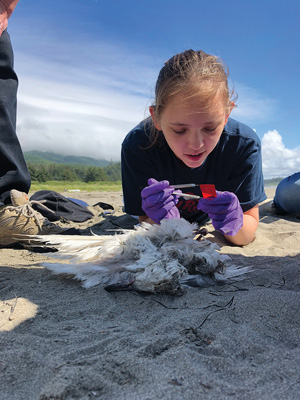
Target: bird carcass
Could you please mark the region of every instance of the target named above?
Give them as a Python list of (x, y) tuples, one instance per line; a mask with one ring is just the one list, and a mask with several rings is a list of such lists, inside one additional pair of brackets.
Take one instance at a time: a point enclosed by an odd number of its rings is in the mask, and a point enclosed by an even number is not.
[(106, 290), (131, 290), (178, 295), (183, 294), (183, 287), (190, 286), (209, 286), (241, 279), (250, 269), (246, 267), (241, 268), (230, 264), (230, 257), (220, 254), (218, 245), (204, 238), (198, 241), (194, 239), (198, 226), (190, 223), (183, 219), (162, 220), (160, 225), (152, 225), (144, 223), (132, 230), (124, 230), (112, 236), (70, 236), (60, 235), (34, 236), (30, 243), (58, 249), (58, 253), (51, 253), (57, 257), (70, 257), (70, 263), (48, 263), (43, 265), (56, 274), (66, 274), (82, 282), (83, 287), (88, 288), (98, 285), (104, 286)]

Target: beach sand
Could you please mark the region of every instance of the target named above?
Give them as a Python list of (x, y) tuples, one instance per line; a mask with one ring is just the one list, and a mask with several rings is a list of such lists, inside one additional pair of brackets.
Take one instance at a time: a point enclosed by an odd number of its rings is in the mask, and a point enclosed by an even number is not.
[[(229, 245), (209, 224), (207, 238), (220, 244), (222, 253), (230, 255), (234, 264), (254, 268), (245, 280), (235, 284), (205, 288), (188, 288), (183, 296), (147, 295), (126, 291), (109, 293), (99, 286), (84, 290), (78, 282), (53, 275), (40, 264), (53, 261), (48, 254), (31, 252), (25, 249), (2, 249), (0, 267), (0, 400), (101, 399), (151, 400), (164, 399), (240, 399), (299, 399), (300, 383), (300, 220), (293, 216), (279, 217), (271, 213), (270, 205), (275, 189), (267, 189), (268, 200), (260, 206), (260, 223), (255, 242), (242, 248)], [(69, 193), (63, 192), (65, 196), (82, 199), (92, 206), (100, 201), (112, 204), (116, 210), (114, 216), (122, 216), (122, 194), (113, 192)], [(96, 215), (91, 221), (79, 224), (68, 224), (83, 230), (91, 228), (98, 232), (110, 226), (113, 217), (103, 217), (102, 207), (92, 207)]]

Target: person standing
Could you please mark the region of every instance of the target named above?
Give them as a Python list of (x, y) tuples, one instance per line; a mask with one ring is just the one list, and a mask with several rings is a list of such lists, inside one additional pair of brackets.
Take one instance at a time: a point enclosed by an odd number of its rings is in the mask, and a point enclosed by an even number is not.
[(16, 132), (16, 121), (17, 99), (18, 79), (14, 69), (14, 56), (12, 47), (10, 37), (7, 31), (8, 20), (15, 8), (19, 0), (0, 0), (0, 161), (0, 246), (8, 246), (17, 242), (14, 236), (16, 234), (24, 234), (28, 235), (41, 234), (53, 234), (60, 233), (65, 230), (52, 223), (38, 212), (33, 209), (27, 195), (29, 191), (31, 183), (31, 179)]

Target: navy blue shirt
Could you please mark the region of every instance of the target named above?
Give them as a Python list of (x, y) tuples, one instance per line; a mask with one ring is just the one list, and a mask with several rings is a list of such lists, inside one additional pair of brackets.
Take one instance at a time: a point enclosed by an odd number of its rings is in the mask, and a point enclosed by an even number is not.
[[(149, 119), (142, 122), (127, 134), (122, 144), (122, 151), (121, 156), (123, 193), (126, 213), (141, 216), (146, 214), (141, 207), (141, 190), (146, 186), (148, 178), (154, 178), (159, 181), (167, 180), (172, 184), (186, 183), (207, 184), (214, 184), (218, 191), (229, 191), (236, 194), (240, 202), (243, 211), (247, 211), (262, 201), (266, 199), (263, 182), (261, 151), (261, 146), (259, 138), (251, 128), (235, 120), (229, 118), (218, 143), (200, 167), (190, 168), (177, 158), (166, 142), (161, 131), (159, 141), (151, 147), (150, 136), (150, 126)], [(190, 221), (203, 222), (207, 216), (201, 211), (197, 210), (197, 200), (186, 200), (181, 197), (177, 206), (182, 217)], [(181, 189), (186, 193), (201, 195), (200, 187)]]

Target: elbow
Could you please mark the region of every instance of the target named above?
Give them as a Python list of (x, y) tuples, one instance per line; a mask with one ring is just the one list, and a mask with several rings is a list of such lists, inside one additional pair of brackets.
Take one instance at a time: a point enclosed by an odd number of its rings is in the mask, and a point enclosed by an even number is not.
[(256, 236), (254, 231), (254, 234), (250, 235), (239, 235), (239, 232), (237, 235), (233, 236), (224, 235), (224, 236), (228, 242), (237, 246), (241, 246), (239, 247), (245, 246), (251, 243), (255, 240)]

